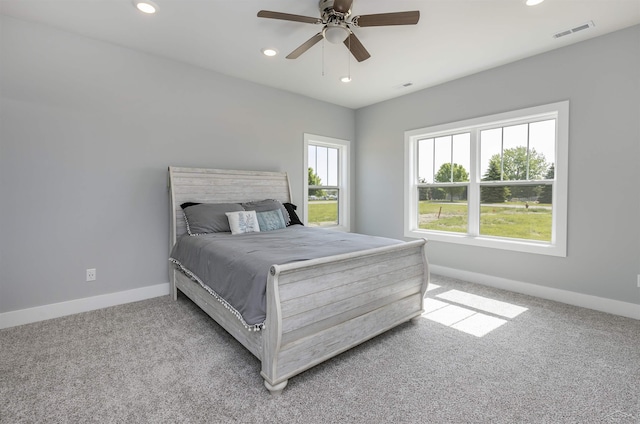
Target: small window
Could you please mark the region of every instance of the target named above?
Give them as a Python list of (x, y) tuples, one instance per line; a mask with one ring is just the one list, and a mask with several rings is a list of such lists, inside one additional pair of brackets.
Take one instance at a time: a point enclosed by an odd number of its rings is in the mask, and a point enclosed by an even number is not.
[(304, 144), (305, 157), (304, 164), (304, 173), (306, 177), (304, 188), (304, 222), (306, 226), (327, 227), (349, 231), (348, 190), (348, 155), (349, 145), (348, 141), (313, 135), (305, 133)]
[(567, 176), (568, 150), (568, 101), (553, 104), (405, 132), (406, 175), (405, 202), (405, 237), (425, 237), (433, 240), (561, 256), (566, 256)]

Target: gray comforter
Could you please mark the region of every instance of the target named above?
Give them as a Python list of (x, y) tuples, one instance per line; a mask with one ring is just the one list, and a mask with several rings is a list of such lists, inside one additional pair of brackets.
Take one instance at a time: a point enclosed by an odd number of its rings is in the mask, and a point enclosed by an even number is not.
[(284, 229), (267, 232), (232, 235), (228, 233), (219, 233), (197, 236), (183, 236), (179, 238), (170, 255), (170, 260), (210, 291), (214, 292), (222, 303), (232, 308), (238, 317), (247, 327), (261, 328), (266, 316), (266, 285), (268, 273), (272, 265), (290, 263), (401, 243), (397, 240), (322, 229), (317, 229), (294, 225)]

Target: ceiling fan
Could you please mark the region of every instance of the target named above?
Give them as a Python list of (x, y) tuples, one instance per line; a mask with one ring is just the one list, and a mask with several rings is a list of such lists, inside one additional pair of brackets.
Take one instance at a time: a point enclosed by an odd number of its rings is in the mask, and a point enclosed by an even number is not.
[(413, 11), (351, 16), (351, 7), (354, 0), (319, 0), (320, 18), (263, 10), (258, 12), (257, 17), (323, 25), (323, 29), (289, 54), (286, 59), (296, 59), (323, 38), (330, 42), (335, 43), (343, 42), (351, 52), (358, 62), (362, 62), (371, 56), (353, 32), (353, 28), (398, 25), (416, 25), (420, 16), (420, 11)]

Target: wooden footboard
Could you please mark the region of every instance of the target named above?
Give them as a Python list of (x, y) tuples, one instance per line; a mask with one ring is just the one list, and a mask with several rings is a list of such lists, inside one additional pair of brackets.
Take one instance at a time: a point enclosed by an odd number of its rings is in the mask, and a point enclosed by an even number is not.
[(262, 375), (265, 380), (265, 386), (274, 393), (284, 389), (289, 378), (307, 369), (423, 313), (423, 298), (427, 288), (429, 277), (428, 264), (425, 253), (425, 239), (412, 242), (364, 251), (272, 267), (267, 286), (267, 319), (263, 337)]

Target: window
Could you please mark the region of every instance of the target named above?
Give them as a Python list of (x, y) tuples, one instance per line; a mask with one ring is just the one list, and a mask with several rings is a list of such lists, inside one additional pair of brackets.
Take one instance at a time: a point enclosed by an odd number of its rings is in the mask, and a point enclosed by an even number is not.
[(349, 141), (308, 134), (304, 134), (304, 173), (307, 177), (304, 186), (304, 223), (309, 226), (324, 227), (349, 231), (348, 161)]
[(432, 127), (405, 132), (406, 183), (405, 194), (405, 237), (423, 237), (433, 240), (566, 257), (568, 130), (568, 101), (552, 104)]

